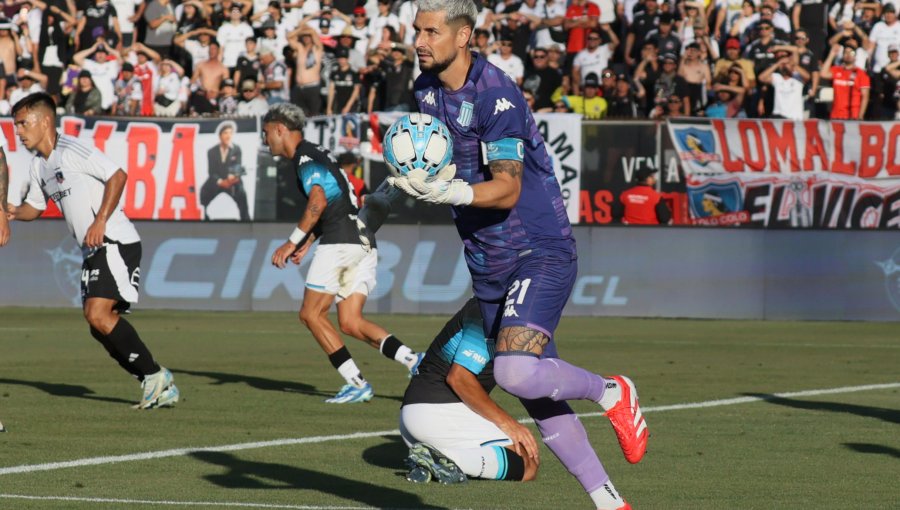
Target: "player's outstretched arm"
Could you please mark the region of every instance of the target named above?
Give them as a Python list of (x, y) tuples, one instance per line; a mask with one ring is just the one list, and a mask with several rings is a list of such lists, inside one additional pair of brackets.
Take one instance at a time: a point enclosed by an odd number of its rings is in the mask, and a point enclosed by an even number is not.
[(124, 170), (120, 169), (107, 179), (100, 208), (97, 212), (94, 221), (88, 229), (83, 243), (90, 248), (96, 248), (103, 245), (107, 221), (118, 206), (123, 191), (127, 180), (127, 175)]
[(40, 217), (43, 212), (43, 210), (34, 207), (27, 203), (24, 203), (19, 206), (15, 206), (8, 203), (6, 217), (9, 219), (21, 221), (31, 221)]
[(495, 402), (490, 397), (484, 390), (474, 374), (461, 365), (453, 363), (447, 378), (447, 383), (465, 404), (476, 413), (495, 424), (513, 441), (513, 448), (518, 455), (538, 459), (539, 452), (537, 443), (529, 429), (517, 421)]
[[(287, 262), (297, 250), (299, 247), (303, 247), (305, 242), (309, 236), (311, 231), (319, 221), (327, 205), (327, 200), (323, 187), (314, 184), (309, 193), (307, 205), (303, 215), (287, 241), (275, 251), (272, 257), (272, 264), (280, 269), (285, 267)], [(295, 263), (300, 263), (298, 259)]]
[(9, 220), (7, 216), (8, 212), (7, 206), (9, 174), (5, 151), (0, 147), (0, 247), (4, 246), (9, 241), (10, 235)]
[(512, 209), (518, 201), (522, 184), (523, 162), (514, 160), (496, 160), (489, 163), (489, 167), (493, 179), (473, 185), (473, 199), (471, 205), (475, 207), (502, 209)]

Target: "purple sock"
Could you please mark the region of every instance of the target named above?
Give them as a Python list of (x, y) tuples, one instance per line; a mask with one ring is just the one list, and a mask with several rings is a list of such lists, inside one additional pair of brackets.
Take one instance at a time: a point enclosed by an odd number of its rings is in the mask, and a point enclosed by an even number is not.
[(518, 397), (531, 400), (546, 397), (556, 401), (584, 399), (596, 402), (601, 399), (605, 390), (606, 382), (602, 377), (568, 363), (558, 358), (548, 358), (542, 359), (526, 355), (502, 355), (495, 358), (494, 373), (497, 384), (506, 391)]
[(557, 402), (547, 399), (538, 400), (521, 400), (526, 409), (535, 421), (544, 442), (566, 468), (579, 482), (588, 493), (592, 492), (608, 481), (609, 477), (589, 441), (584, 427), (566, 402)]

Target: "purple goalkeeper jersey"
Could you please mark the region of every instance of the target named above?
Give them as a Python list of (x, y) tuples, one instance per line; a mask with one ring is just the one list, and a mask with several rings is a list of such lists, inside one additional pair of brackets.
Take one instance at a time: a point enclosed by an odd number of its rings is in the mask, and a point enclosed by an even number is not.
[(529, 251), (572, 259), (576, 257), (575, 243), (559, 185), (554, 173), (552, 161), (545, 148), (544, 141), (520, 89), (505, 73), (477, 53), (473, 53), (473, 62), (463, 87), (453, 93), (445, 90), (436, 75), (422, 73), (415, 83), (415, 96), (419, 110), (443, 120), (453, 136), (453, 162), (457, 166), (456, 177), (474, 185), (492, 178), (488, 165), (487, 143), (511, 139), (521, 140), (524, 147), (524, 168), (521, 193), (516, 205), (510, 211), (471, 207), (453, 207), (453, 217), (464, 244), (467, 263), (473, 274), (494, 274), (509, 268), (522, 253)]

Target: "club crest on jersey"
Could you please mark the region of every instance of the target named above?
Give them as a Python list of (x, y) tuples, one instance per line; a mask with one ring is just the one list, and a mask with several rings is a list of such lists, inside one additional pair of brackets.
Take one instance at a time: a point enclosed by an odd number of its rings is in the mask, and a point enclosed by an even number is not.
[(496, 115), (499, 113), (504, 112), (510, 109), (514, 109), (515, 105), (511, 103), (508, 99), (504, 97), (505, 98), (498, 98), (495, 104), (495, 109), (492, 115)]
[(431, 106), (435, 106), (436, 104), (435, 96), (433, 91), (429, 91), (424, 97), (422, 100), (422, 102)]
[(63, 173), (60, 169), (56, 169), (54, 175), (56, 180), (58, 184), (62, 184), (63, 183), (65, 179)]
[(463, 127), (468, 127), (470, 124), (473, 116), (474, 104), (464, 101), (461, 105), (459, 114), (456, 120), (459, 125)]

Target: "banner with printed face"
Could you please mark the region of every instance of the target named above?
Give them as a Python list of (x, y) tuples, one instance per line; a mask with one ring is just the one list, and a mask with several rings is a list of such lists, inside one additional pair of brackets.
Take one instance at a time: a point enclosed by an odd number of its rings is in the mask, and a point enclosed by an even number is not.
[[(64, 117), (60, 119), (60, 132), (78, 137), (99, 149), (128, 172), (129, 176), (122, 202), (126, 214), (132, 219), (195, 220), (251, 220), (258, 217), (256, 209), (261, 205), (268, 211), (268, 203), (278, 199), (265, 194), (280, 192), (270, 185), (279, 171), (289, 171), (288, 165), (276, 166), (261, 140), (260, 119), (191, 119), (142, 121), (111, 119)], [(386, 176), (379, 143), (372, 143), (373, 137), (380, 137), (391, 123), (403, 115), (398, 113), (379, 113), (368, 117), (355, 114), (309, 118), (303, 132), (305, 139), (329, 149), (335, 156), (345, 152), (354, 152), (378, 166), (365, 174), (373, 188)], [(537, 114), (535, 118), (561, 185), (570, 220), (575, 224), (578, 220), (581, 166), (581, 116), (572, 114)], [(10, 201), (18, 205), (28, 185), (28, 170), (33, 155), (16, 139), (13, 118), (2, 118), (0, 122), (0, 140), (6, 149), (11, 168)], [(450, 219), (446, 212), (431, 207), (436, 222), (445, 223)], [(51, 202), (43, 217), (59, 217), (58, 209)], [(416, 214), (396, 221), (411, 223), (421, 221), (424, 215)], [(287, 186), (295, 186), (293, 179), (281, 178)], [(261, 219), (275, 219), (269, 215), (264, 213)], [(263, 196), (256, 196), (261, 184)]]
[[(129, 178), (121, 200), (125, 213), (132, 219), (192, 220), (210, 219), (223, 220), (252, 220), (255, 200), (257, 157), (261, 145), (257, 119), (214, 120), (144, 121), (63, 117), (60, 121), (60, 132), (77, 137), (102, 151), (128, 173)], [(13, 118), (0, 119), (0, 130), (10, 164), (10, 202), (19, 203), (28, 185), (28, 172), (33, 156), (15, 137)], [(52, 204), (44, 216), (58, 216), (58, 211)]]
[(744, 225), (780, 228), (868, 228), (897, 229), (900, 224), (900, 124), (890, 123), (825, 121), (743, 120), (730, 119), (705, 122), (668, 122), (668, 128), (684, 173), (691, 223), (699, 225)]

